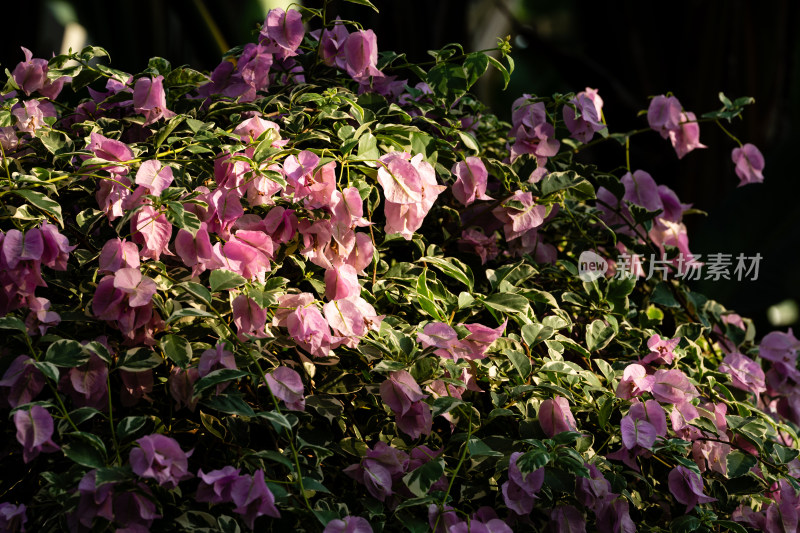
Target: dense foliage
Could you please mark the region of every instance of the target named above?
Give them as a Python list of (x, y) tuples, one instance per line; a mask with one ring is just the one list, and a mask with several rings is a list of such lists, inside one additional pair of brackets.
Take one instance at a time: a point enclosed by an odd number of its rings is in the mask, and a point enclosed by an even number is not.
[(11, 73), (0, 97), (0, 329), (0, 401), (8, 420), (0, 463), (0, 528), (4, 531), (428, 531), (745, 531), (795, 531), (798, 523), (798, 341), (790, 331), (769, 333), (757, 347), (752, 323), (688, 288), (687, 278), (757, 276), (758, 259), (692, 255), (682, 218), (691, 209), (642, 169), (599, 169), (580, 158), (584, 147), (602, 143), (635, 149), (636, 136), (661, 134), (681, 157), (702, 146), (699, 123), (717, 123), (737, 143), (731, 156), (742, 185), (762, 181), (764, 161), (756, 147), (738, 142), (730, 125), (750, 100), (721, 97), (722, 109), (696, 117), (669, 94), (651, 98), (642, 130), (613, 134), (605, 124), (598, 91), (518, 98), (509, 124), (498, 119), (468, 92), (490, 66), (507, 81), (513, 66), (506, 40), (494, 51), (466, 53), (456, 44), (434, 52), (430, 64), (409, 64), (403, 55), (378, 52), (375, 33), (326, 18), (325, 10), (271, 11), (255, 42), (231, 51), (210, 76), (156, 57), (136, 76), (110, 68), (98, 46), (48, 60), (26, 57)]

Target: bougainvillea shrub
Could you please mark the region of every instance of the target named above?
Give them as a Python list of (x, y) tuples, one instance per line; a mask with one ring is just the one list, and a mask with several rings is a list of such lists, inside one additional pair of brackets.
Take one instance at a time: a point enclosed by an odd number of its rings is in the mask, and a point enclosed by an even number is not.
[(155, 58), (135, 76), (112, 68), (102, 47), (40, 60), (25, 49), (0, 95), (0, 403), (4, 417), (0, 483), (0, 531), (321, 531), (330, 532), (689, 531), (796, 531), (800, 507), (797, 425), (800, 421), (799, 341), (791, 331), (768, 333), (758, 346), (752, 323), (688, 287), (699, 275), (757, 276), (756, 258), (703, 257), (692, 253), (683, 218), (691, 208), (644, 169), (591, 166), (581, 150), (592, 144), (635, 150), (638, 135), (662, 136), (679, 157), (703, 157), (700, 127), (721, 126), (733, 140), (731, 161), (718, 162), (744, 185), (763, 181), (764, 159), (756, 147), (735, 138), (736, 123), (749, 99), (721, 97), (721, 109), (700, 115), (684, 109), (673, 94), (642, 98), (642, 130), (618, 134), (605, 122), (601, 94), (594, 88), (546, 97), (524, 94), (512, 104), (511, 124), (500, 120), (468, 91), (489, 68), (507, 80), (514, 66), (505, 40), (493, 51), (466, 53), (456, 44), (431, 52), (432, 60), (419, 65), (379, 48), (376, 33), (312, 9), (271, 11), (254, 41), (231, 51), (210, 75)]

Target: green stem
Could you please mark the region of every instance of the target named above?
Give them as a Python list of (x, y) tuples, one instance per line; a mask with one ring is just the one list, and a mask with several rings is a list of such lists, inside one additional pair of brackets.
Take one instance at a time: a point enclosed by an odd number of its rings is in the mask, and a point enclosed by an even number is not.
[(110, 374), (107, 373), (106, 380), (108, 395), (108, 405), (109, 413), (108, 417), (111, 434), (112, 442), (114, 446), (116, 458), (118, 464), (123, 464), (120, 454), (119, 449), (119, 445), (117, 440), (116, 435), (113, 417), (113, 410), (111, 390), (110, 383)]
[(625, 141), (625, 150), (626, 164), (626, 168), (629, 173), (631, 172), (630, 157), (630, 136), (626, 136)]
[(0, 156), (2, 156), (2, 158), (7, 178), (10, 182), (11, 181), (11, 177), (8, 165), (8, 159), (6, 156), (5, 151), (1, 143), (0, 146)]
[[(294, 435), (290, 434), (289, 443), (292, 453), (294, 465), (297, 470), (297, 479), (304, 503), (308, 510), (314, 512), (307, 497), (305, 491), (301, 469), (300, 470), (299, 455), (294, 440)], [(245, 351), (257, 369), (262, 382), (266, 385), (267, 390), (269, 393), (276, 411), (280, 414), (281, 412), (278, 401), (272, 392), (266, 379), (266, 374), (255, 357), (249, 349)], [(238, 338), (228, 323), (224, 320), (222, 316), (213, 306), (208, 306), (228, 331), (231, 337), (237, 340), (240, 344), (245, 345)], [(185, 290), (201, 300), (204, 299), (187, 287), (181, 287)]]
[(733, 140), (741, 147), (742, 146), (742, 142), (727, 129), (726, 129), (718, 119), (715, 119), (715, 122), (724, 133)]
[(213, 16), (210, 13), (202, 0), (194, 0), (195, 6), (212, 35), (213, 38), (219, 49), (222, 54), (226, 53), (230, 49), (219, 27), (216, 23)]
[[(57, 387), (52, 383), (50, 379), (46, 379), (47, 383), (58, 403), (58, 406), (63, 416), (77, 433), (80, 431), (75, 423), (71, 419), (64, 403), (58, 392)], [(40, 360), (40, 354), (34, 347), (29, 336), (25, 332), (24, 337), (32, 356), (38, 363)]]
[(459, 471), (465, 461), (468, 450), (468, 444), (472, 434), (473, 434), (473, 426), (471, 425), (472, 415), (472, 411), (470, 408), (468, 423), (468, 430), (467, 437), (464, 443), (464, 447), (456, 467), (452, 474), (450, 482), (440, 505), (440, 511), (437, 518), (432, 530), (436, 531), (443, 512)]

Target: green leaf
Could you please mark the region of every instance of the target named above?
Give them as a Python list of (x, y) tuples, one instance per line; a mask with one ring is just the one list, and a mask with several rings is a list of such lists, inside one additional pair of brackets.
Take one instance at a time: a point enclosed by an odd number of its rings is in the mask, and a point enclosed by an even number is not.
[(343, 0), (346, 2), (360, 5), (365, 6), (372, 8), (375, 12), (379, 13), (379, 11), (377, 7), (368, 0)]
[(58, 367), (51, 363), (43, 361), (37, 361), (32, 363), (31, 363), (45, 375), (49, 379), (58, 383), (59, 379), (59, 372)]
[(466, 73), (467, 83), (467, 89), (469, 89), (485, 72), (489, 64), (488, 56), (482, 52), (474, 52), (467, 55), (464, 62), (464, 69)]
[[(103, 47), (90, 45), (83, 48), (79, 55), (80, 58), (87, 62), (93, 59), (102, 57), (106, 57), (110, 59), (110, 55)], [(127, 80), (127, 79), (122, 81), (124, 84)]]
[(132, 76), (130, 74), (120, 70), (109, 67), (103, 64), (98, 64), (94, 67), (105, 74), (109, 77), (116, 80), (123, 84), (127, 84), (128, 79)]
[(543, 341), (550, 338), (554, 332), (553, 328), (540, 323), (525, 324), (521, 329), (523, 339), (530, 348)]
[(201, 404), (221, 412), (249, 417), (253, 417), (257, 415), (250, 406), (238, 395), (230, 394), (228, 395), (222, 395), (211, 397), (201, 401)]
[(528, 299), (518, 294), (508, 293), (504, 293), (502, 294), (494, 294), (486, 298), (483, 302), (486, 306), (499, 311), (509, 313), (524, 313), (528, 307)]
[(433, 295), (427, 285), (427, 269), (424, 269), (417, 280), (416, 286), (417, 294), (417, 300), (424, 311), (438, 321), (445, 321), (444, 313), (440, 307), (437, 304)]
[(73, 340), (61, 339), (52, 343), (48, 348), (45, 355), (45, 361), (54, 365), (64, 367), (76, 367), (86, 363), (89, 359), (89, 355), (85, 353), (80, 343)]
[(288, 431), (291, 431), (292, 425), (290, 421), (282, 414), (275, 411), (268, 411), (266, 412), (258, 412), (257, 415), (258, 417), (265, 418), (271, 422), (277, 431), (280, 426)]
[(194, 298), (200, 298), (202, 303), (209, 306), (212, 305), (213, 299), (210, 291), (203, 285), (193, 282), (184, 282), (177, 285), (179, 287), (183, 289)]
[(287, 188), (287, 182), (279, 172), (272, 170), (260, 170), (260, 175), (278, 184), (283, 188)]
[(27, 333), (27, 329), (24, 322), (18, 318), (11, 316), (5, 316), (0, 319), (0, 329), (14, 329), (19, 331), (23, 333)]
[(403, 482), (414, 495), (421, 498), (427, 494), (431, 486), (441, 478), (444, 473), (445, 464), (443, 458), (436, 458), (426, 463), (405, 475), (403, 478)]
[(525, 453), (517, 459), (517, 465), (523, 475), (534, 471), (547, 465), (550, 461), (550, 455), (545, 449), (535, 449)]
[(628, 275), (623, 275), (625, 276), (616, 277), (611, 280), (608, 285), (606, 295), (609, 300), (617, 300), (625, 298), (633, 291), (636, 285), (636, 277)]
[(129, 466), (124, 467), (112, 466), (113, 467), (97, 468), (95, 476), (95, 483), (96, 487), (109, 483), (118, 483), (126, 481), (133, 478), (133, 472)]
[(676, 299), (666, 282), (661, 281), (656, 285), (651, 296), (651, 302), (665, 307), (676, 308), (682, 307), (681, 305)]
[(64, 226), (61, 208), (59, 203), (51, 199), (43, 193), (41, 192), (28, 189), (18, 189), (10, 191), (13, 193), (25, 199), (33, 205), (38, 208), (54, 217), (62, 228)]
[(90, 407), (81, 407), (70, 412), (69, 415), (70, 420), (76, 425), (79, 425), (89, 420), (100, 413), (100, 410)]
[[(165, 88), (184, 86), (197, 86), (207, 82), (209, 77), (193, 69), (184, 67), (178, 67), (170, 72), (165, 78), (164, 83)], [(198, 130), (192, 128), (195, 132)]]
[(47, 150), (52, 154), (56, 154), (64, 149), (71, 150), (72, 142), (66, 134), (57, 130), (52, 130), (40, 129), (35, 132), (36, 137), (40, 139)]
[(465, 93), (468, 89), (468, 84), (465, 69), (461, 66), (450, 63), (440, 63), (431, 69), (428, 73), (427, 82), (431, 89), (439, 96), (459, 96)]
[[(411, 498), (404, 501), (396, 507), (395, 511), (398, 511), (407, 508), (424, 505), (428, 506), (433, 503), (440, 503), (440, 500), (438, 500), (433, 496), (427, 496), (420, 498)], [(427, 524), (423, 525), (426, 528), (421, 531), (429, 531), (429, 528)]]
[(335, 395), (340, 394), (350, 394), (361, 389), (364, 385), (357, 375), (350, 373), (344, 372), (337, 375), (332, 379), (318, 384), (318, 392)]
[(450, 396), (444, 396), (437, 398), (433, 401), (432, 410), (432, 416), (435, 417), (448, 413), (460, 405), (465, 404), (461, 399)]
[(592, 352), (603, 349), (611, 341), (615, 334), (613, 328), (607, 325), (601, 320), (597, 319), (587, 326), (586, 331), (586, 341), (588, 350)]
[(102, 76), (101, 73), (94, 70), (83, 69), (77, 76), (73, 77), (72, 81), (69, 85), (73, 92), (76, 93)]
[(504, 353), (508, 356), (514, 367), (520, 375), (523, 380), (527, 379), (532, 370), (531, 360), (523, 353), (513, 350), (505, 350)]
[(503, 457), (502, 453), (494, 450), (487, 445), (480, 439), (476, 437), (472, 437), (467, 441), (468, 450), (471, 455), (476, 457), (481, 456)]
[(246, 279), (242, 276), (236, 273), (222, 269), (217, 269), (212, 271), (209, 277), (209, 280), (211, 292), (215, 292), (235, 288), (240, 286), (246, 283)]
[(597, 401), (600, 406), (598, 414), (598, 421), (601, 428), (605, 428), (606, 427), (614, 409), (614, 398), (609, 395), (604, 396)]
[(719, 526), (725, 530), (730, 531), (736, 533), (748, 533), (747, 529), (738, 523), (730, 520), (716, 520), (711, 523)]
[(625, 188), (620, 179), (612, 175), (601, 175), (596, 177), (596, 181), (599, 186), (603, 187), (612, 193), (618, 200), (622, 200), (625, 194)]
[(156, 148), (160, 147), (169, 135), (174, 131), (176, 127), (184, 121), (186, 117), (183, 115), (178, 115), (170, 120), (166, 125), (159, 130), (155, 137), (154, 142), (154, 147)]
[(331, 494), (330, 490), (325, 487), (322, 483), (315, 479), (310, 477), (304, 477), (303, 480), (305, 490), (313, 490), (317, 492), (322, 492), (326, 493)]
[(380, 152), (377, 146), (377, 138), (372, 133), (368, 132), (359, 137), (357, 156), (354, 160), (369, 161), (376, 161), (380, 156)]
[(566, 189), (573, 186), (579, 181), (583, 179), (574, 171), (566, 171), (564, 172), (556, 172), (550, 173), (543, 178), (540, 185), (542, 196), (547, 196), (555, 192)]
[(150, 419), (145, 416), (128, 416), (119, 421), (116, 428), (117, 437), (119, 441), (124, 441), (136, 436), (137, 432), (142, 430)]
[(459, 137), (466, 148), (476, 153), (476, 154), (480, 152), (480, 146), (476, 138), (471, 133), (462, 131), (456, 131)]
[(167, 208), (166, 214), (169, 221), (179, 228), (189, 231), (194, 237), (201, 226), (201, 223), (198, 217), (193, 213), (184, 209), (183, 205), (179, 202), (166, 202)]
[(164, 361), (156, 351), (151, 348), (139, 347), (127, 351), (119, 364), (119, 368), (130, 371), (139, 371), (157, 367)]
[(284, 466), (289, 469), (293, 469), (294, 465), (291, 460), (286, 457), (282, 455), (278, 452), (273, 450), (260, 450), (252, 454), (260, 458), (268, 460), (272, 462), (280, 464)]
[(417, 262), (429, 263), (449, 277), (458, 281), (466, 285), (470, 292), (474, 289), (474, 276), (469, 266), (457, 259), (451, 257), (446, 259), (439, 257), (428, 256), (420, 259)]
[(324, 394), (314, 394), (306, 397), (306, 407), (309, 407), (313, 409), (320, 415), (327, 419), (331, 423), (332, 423), (339, 419), (343, 414), (344, 406), (342, 402), (335, 398)]
[(700, 528), (701, 522), (699, 518), (693, 515), (684, 515), (673, 520), (670, 526), (671, 531), (675, 533), (694, 533)]
[(105, 454), (86, 440), (76, 440), (61, 447), (65, 455), (74, 462), (89, 468), (102, 468), (106, 466), (106, 461)]
[(794, 459), (800, 454), (800, 450), (794, 448), (790, 448), (779, 444), (775, 444), (773, 452), (775, 456), (780, 464), (786, 464)]
[(567, 361), (549, 361), (540, 366), (537, 371), (541, 373), (546, 372), (550, 372), (569, 375), (579, 375), (582, 370), (580, 366), (573, 362)]
[(198, 396), (204, 391), (219, 384), (235, 380), (248, 375), (247, 371), (237, 369), (221, 368), (213, 371), (197, 381), (194, 385), (194, 395)]
[(185, 368), (192, 357), (192, 348), (190, 344), (185, 338), (173, 334), (169, 334), (160, 339), (159, 343), (166, 356), (181, 368)]
[(612, 382), (615, 376), (615, 372), (611, 364), (604, 360), (599, 358), (595, 358), (591, 360), (598, 368), (603, 375), (603, 376), (609, 384)]
[(112, 359), (112, 355), (109, 351), (104, 345), (97, 341), (91, 341), (82, 346), (83, 350), (95, 355), (107, 363), (111, 363)]
[(462, 292), (458, 294), (457, 304), (459, 309), (464, 309), (470, 306), (474, 303), (475, 299), (472, 295), (466, 292)]
[(184, 308), (177, 311), (170, 315), (165, 324), (170, 324), (182, 318), (193, 317), (214, 318), (214, 315), (206, 311), (201, 310), (193, 308)]
[(736, 450), (729, 453), (726, 458), (727, 468), (727, 478), (736, 478), (744, 475), (748, 473), (752, 467), (756, 465), (758, 461), (753, 455)]
[(200, 410), (200, 417), (202, 425), (213, 435), (219, 439), (224, 441), (225, 428), (220, 420), (212, 415), (206, 413)]
[(507, 88), (510, 81), (510, 73), (502, 63), (498, 60), (490, 56), (487, 56), (489, 63), (493, 65), (501, 74), (503, 78), (504, 82), (503, 91)]

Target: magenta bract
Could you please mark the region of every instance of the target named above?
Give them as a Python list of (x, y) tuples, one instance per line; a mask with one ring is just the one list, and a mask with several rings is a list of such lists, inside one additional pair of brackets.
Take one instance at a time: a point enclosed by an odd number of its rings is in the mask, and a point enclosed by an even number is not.
[(139, 446), (130, 451), (130, 462), (133, 472), (142, 477), (155, 479), (159, 484), (168, 488), (175, 488), (181, 482), (194, 476), (188, 472), (188, 458), (193, 452), (183, 452), (176, 440), (161, 434), (154, 434), (140, 438), (136, 441)]

